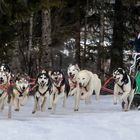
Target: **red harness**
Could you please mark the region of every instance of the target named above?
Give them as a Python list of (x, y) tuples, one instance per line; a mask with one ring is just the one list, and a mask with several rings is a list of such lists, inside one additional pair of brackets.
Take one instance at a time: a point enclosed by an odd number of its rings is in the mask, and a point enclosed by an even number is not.
[(6, 83), (8, 84), (0, 85), (0, 90), (6, 91), (9, 86), (12, 84), (10, 83)]
[(77, 87), (77, 81), (71, 81), (73, 80), (69, 78), (69, 84), (72, 90), (73, 89)]

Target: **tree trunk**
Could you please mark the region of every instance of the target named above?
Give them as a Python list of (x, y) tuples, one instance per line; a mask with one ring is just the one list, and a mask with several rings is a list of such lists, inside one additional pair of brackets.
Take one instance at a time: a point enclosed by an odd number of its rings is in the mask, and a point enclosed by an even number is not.
[(124, 20), (123, 16), (122, 1), (123, 0), (116, 0), (114, 10), (114, 19), (113, 34), (113, 40), (110, 52), (111, 54), (111, 58), (110, 73), (112, 73), (114, 69), (119, 68), (117, 67), (122, 67), (123, 65), (123, 46), (124, 48), (123, 43), (123, 18)]
[(77, 17), (76, 30), (75, 38), (76, 42), (76, 47), (75, 50), (76, 48), (75, 53), (75, 59), (76, 63), (80, 66), (78, 67), (81, 67), (81, 63), (80, 50), (80, 7), (79, 2), (80, 4), (79, 0), (77, 0), (77, 4), (76, 9), (77, 7), (76, 11), (77, 13)]
[(50, 9), (46, 10), (43, 10), (42, 13), (42, 55), (41, 64), (42, 68), (45, 66), (52, 67), (51, 57), (50, 53), (51, 54), (50, 52), (51, 48), (50, 50), (49, 46), (51, 43), (51, 13)]
[(31, 71), (32, 67), (31, 62), (31, 57), (32, 45), (33, 31), (33, 11), (30, 16), (29, 25), (29, 38), (28, 51), (28, 74), (31, 75)]
[(104, 48), (104, 0), (101, 2), (100, 18), (100, 37), (99, 41), (98, 54), (97, 67), (98, 73), (102, 74), (101, 75), (101, 78), (103, 81), (104, 77), (104, 56), (103, 58), (104, 52), (103, 54)]
[(88, 14), (88, 9), (89, 1), (87, 0), (86, 2), (86, 6), (85, 19), (84, 32), (84, 57), (83, 59), (84, 61), (83, 60), (84, 64), (85, 67), (86, 60), (87, 46), (86, 41), (87, 43), (87, 25), (88, 19), (87, 21), (88, 17), (87, 18)]

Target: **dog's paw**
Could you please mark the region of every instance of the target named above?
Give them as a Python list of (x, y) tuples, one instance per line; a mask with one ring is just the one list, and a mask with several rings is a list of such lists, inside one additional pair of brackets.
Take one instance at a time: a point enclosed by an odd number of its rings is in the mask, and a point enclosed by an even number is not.
[(19, 109), (15, 109), (15, 111), (19, 111)]
[(74, 111), (78, 111), (80, 109), (74, 109)]
[(36, 111), (34, 111), (36, 110), (32, 111), (32, 114), (35, 114)]
[(48, 107), (48, 110), (52, 110), (52, 107)]

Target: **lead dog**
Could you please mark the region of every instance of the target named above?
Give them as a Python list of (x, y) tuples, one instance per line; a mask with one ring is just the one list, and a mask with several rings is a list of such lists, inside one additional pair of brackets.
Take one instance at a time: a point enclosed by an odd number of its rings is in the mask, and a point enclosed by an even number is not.
[(1, 112), (4, 108), (5, 103), (7, 98), (7, 89), (9, 85), (8, 81), (9, 79), (9, 78), (6, 72), (2, 71), (0, 71), (0, 110)]
[(88, 99), (92, 96), (93, 92), (95, 92), (97, 100), (99, 97), (101, 86), (101, 80), (99, 79), (97, 74), (93, 74), (93, 73), (87, 70), (82, 70), (78, 73), (77, 78), (77, 91), (75, 95), (75, 104), (74, 111), (78, 111), (79, 109), (80, 100), (90, 100)]
[(77, 64), (71, 65), (73, 64), (70, 64), (67, 71), (69, 84), (70, 86), (70, 90), (69, 95), (72, 96), (76, 94), (77, 90), (77, 76), (80, 70), (79, 66)]
[(27, 101), (29, 93), (29, 87), (30, 89), (29, 82), (29, 76), (28, 78), (27, 74), (17, 74), (15, 78), (16, 78), (15, 81), (14, 85), (13, 86), (13, 91), (11, 95), (11, 99), (12, 103), (14, 106), (15, 111), (19, 111), (21, 106), (25, 105), (25, 104)]
[(46, 106), (47, 98), (51, 91), (51, 83), (50, 78), (47, 72), (46, 71), (42, 71), (41, 74), (40, 72), (36, 80), (36, 91), (34, 97), (34, 108), (32, 112), (33, 114), (37, 111), (41, 110), (43, 113), (46, 109)]
[(57, 103), (61, 97), (62, 99), (63, 97), (63, 107), (67, 106), (66, 105), (66, 98), (69, 92), (69, 87), (68, 83), (65, 78), (64, 73), (63, 75), (62, 71), (58, 70), (54, 70), (50, 72), (50, 76), (52, 81), (52, 91), (50, 97), (50, 104), (49, 109), (52, 109), (53, 111), (54, 112), (56, 108)]
[(133, 83), (130, 77), (125, 71), (124, 69), (120, 68), (119, 68), (113, 72), (113, 78), (115, 79), (114, 92), (114, 104), (117, 104), (118, 94), (121, 93), (122, 93), (121, 100), (123, 106), (122, 106), (124, 110), (124, 111), (128, 111), (130, 109), (131, 105), (133, 99), (136, 86), (136, 83), (134, 79)]

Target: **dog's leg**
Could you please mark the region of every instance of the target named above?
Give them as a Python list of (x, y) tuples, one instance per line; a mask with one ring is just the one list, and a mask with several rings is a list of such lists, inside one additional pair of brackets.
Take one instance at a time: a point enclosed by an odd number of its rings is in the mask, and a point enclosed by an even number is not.
[(1, 111), (5, 110), (4, 109), (4, 97), (1, 101)]
[(15, 96), (13, 103), (14, 101), (14, 105), (15, 111), (19, 111), (19, 98), (18, 100)]
[(80, 99), (81, 93), (81, 89), (79, 88), (78, 87), (77, 92), (75, 95), (75, 104), (74, 111), (78, 111), (79, 109)]
[(81, 95), (80, 99), (83, 100), (89, 100), (89, 99), (91, 96), (93, 92), (93, 90), (89, 89), (89, 91), (82, 90), (83, 94), (84, 95)]
[(63, 106), (65, 109), (66, 105), (66, 93), (64, 93), (64, 95)]
[(55, 94), (54, 96), (54, 100), (52, 106), (53, 104), (52, 108), (53, 114), (55, 112), (57, 103), (60, 96), (61, 95)]
[(54, 94), (50, 94), (52, 95), (49, 95), (49, 105), (48, 109), (51, 110), (53, 105), (52, 106), (54, 98)]
[(23, 106), (24, 106), (27, 101), (28, 97), (26, 96), (25, 95), (21, 101), (20, 100), (20, 105)]
[(32, 112), (33, 115), (36, 111), (37, 111), (38, 107), (39, 102), (38, 104), (39, 100), (39, 99), (36, 95), (34, 98), (34, 108)]
[(123, 100), (125, 104), (124, 105), (124, 111), (128, 111), (128, 100), (129, 92), (124, 92), (122, 96), (122, 102)]
[(115, 83), (114, 88), (113, 101), (114, 105), (118, 104), (117, 103), (118, 97), (119, 90), (120, 92), (120, 87), (118, 87), (117, 83), (116, 85)]
[(0, 102), (0, 113), (2, 110), (3, 102), (1, 97)]
[(128, 109), (129, 111), (134, 97), (134, 91), (136, 90), (132, 90), (129, 97), (129, 102)]
[(73, 88), (75, 89), (71, 89), (68, 95), (69, 96), (71, 96), (75, 95), (76, 91), (77, 93), (77, 88)]
[(8, 103), (8, 118), (10, 119), (12, 116), (12, 103), (10, 103), (12, 102)]
[(16, 107), (15, 111), (19, 111), (20, 105), (20, 101), (21, 100), (17, 99), (17, 109)]
[(99, 100), (100, 93), (101, 87), (101, 80), (99, 80), (97, 86), (96, 88), (95, 86), (95, 90), (96, 100)]
[(41, 105), (41, 111), (44, 112), (46, 111), (46, 107), (47, 97), (44, 97), (43, 101)]

